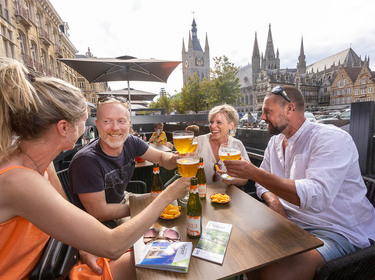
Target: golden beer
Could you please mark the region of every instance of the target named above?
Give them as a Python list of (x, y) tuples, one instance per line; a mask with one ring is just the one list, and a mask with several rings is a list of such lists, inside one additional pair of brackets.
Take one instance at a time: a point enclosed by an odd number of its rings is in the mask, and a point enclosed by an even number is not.
[(181, 158), (177, 159), (177, 165), (179, 172), (180, 173), (182, 177), (192, 177), (196, 175), (198, 168), (199, 160), (200, 159), (191, 157), (187, 157), (185, 158)]
[(219, 151), (219, 156), (221, 160), (221, 161), (228, 160), (239, 160), (241, 157), (240, 151), (235, 151), (237, 152), (233, 152), (221, 153)]
[(189, 150), (189, 153), (195, 153), (195, 152), (197, 148), (198, 143), (197, 142), (193, 142)]
[(174, 134), (173, 139), (174, 145), (176, 149), (180, 154), (184, 154), (188, 153), (192, 144), (193, 138), (193, 136), (187, 135), (175, 136)]

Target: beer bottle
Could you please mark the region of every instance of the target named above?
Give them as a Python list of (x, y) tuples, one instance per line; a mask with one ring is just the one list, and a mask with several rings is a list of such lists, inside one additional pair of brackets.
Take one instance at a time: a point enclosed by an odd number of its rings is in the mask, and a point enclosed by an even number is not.
[(152, 183), (151, 190), (152, 199), (155, 199), (163, 190), (163, 184), (161, 179), (160, 172), (159, 163), (154, 163), (153, 166), (153, 179)]
[(190, 192), (188, 201), (187, 206), (187, 216), (186, 223), (187, 229), (186, 227), (187, 236), (190, 238), (198, 238), (201, 236), (202, 230), (202, 207), (200, 202), (197, 183), (197, 179), (196, 177), (192, 177), (191, 179)]
[(198, 190), (200, 199), (203, 200), (206, 198), (206, 178), (204, 170), (204, 165), (202, 156), (199, 161), (199, 165), (198, 170), (196, 175), (198, 182)]

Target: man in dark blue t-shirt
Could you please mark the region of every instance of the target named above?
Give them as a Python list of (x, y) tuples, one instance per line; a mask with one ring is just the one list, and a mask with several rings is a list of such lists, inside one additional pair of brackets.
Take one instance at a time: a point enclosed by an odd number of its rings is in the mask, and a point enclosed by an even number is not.
[(129, 207), (124, 201), (126, 187), (132, 176), (135, 166), (134, 157), (139, 156), (152, 162), (158, 162), (167, 169), (172, 169), (176, 167), (176, 157), (171, 153), (159, 151), (147, 145), (144, 141), (129, 134), (130, 124), (130, 114), (126, 103), (114, 97), (99, 98), (97, 106), (97, 118), (96, 123), (99, 134), (99, 138), (93, 141), (80, 150), (74, 157), (69, 167), (69, 179), (74, 198), (74, 203), (84, 209), (89, 213), (101, 221), (116, 220), (130, 215), (129, 211)]

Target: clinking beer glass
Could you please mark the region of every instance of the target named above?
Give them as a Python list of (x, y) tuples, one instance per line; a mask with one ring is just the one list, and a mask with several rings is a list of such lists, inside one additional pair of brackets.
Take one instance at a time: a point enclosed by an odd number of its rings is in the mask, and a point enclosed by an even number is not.
[(187, 154), (189, 151), (193, 142), (194, 134), (192, 131), (188, 131), (180, 130), (181, 131), (176, 131), (172, 132), (174, 145), (179, 154)]
[[(241, 156), (240, 150), (235, 147), (229, 143), (228, 144), (224, 143), (226, 144), (221, 144), (219, 150), (218, 154), (221, 161), (228, 160), (240, 160)], [(223, 179), (232, 180), (236, 178), (230, 176), (227, 174), (223, 174), (222, 177)]]
[[(198, 170), (199, 158), (193, 156), (188, 154), (191, 148), (194, 137), (194, 133), (191, 131), (180, 130), (180, 131), (172, 131), (174, 145), (176, 149), (179, 154), (177, 157), (177, 165), (179, 173), (182, 177), (191, 177), (196, 176), (197, 170)], [(180, 203), (187, 204), (189, 194), (188, 192), (184, 198), (179, 199)]]
[[(188, 155), (178, 155), (177, 158), (177, 165), (179, 173), (182, 177), (192, 177), (196, 176), (198, 168), (199, 162), (199, 158), (197, 157), (192, 156)], [(188, 192), (187, 195), (179, 200), (181, 203), (186, 204), (188, 200), (189, 196)]]

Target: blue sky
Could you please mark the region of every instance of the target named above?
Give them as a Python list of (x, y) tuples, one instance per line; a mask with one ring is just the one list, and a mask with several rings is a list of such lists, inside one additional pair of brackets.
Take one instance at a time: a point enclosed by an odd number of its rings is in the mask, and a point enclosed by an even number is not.
[[(319, 0), (311, 1), (289, 0), (283, 1), (275, 0), (261, 1), (237, 0), (230, 1), (220, 0), (192, 0), (188, 1), (174, 0), (109, 0), (105, 1), (93, 0), (49, 0), (64, 22), (68, 22), (70, 39), (80, 54), (84, 54), (89, 46), (94, 55), (98, 57), (114, 57), (124, 55), (130, 55), (140, 58), (152, 58), (172, 60), (181, 60), (182, 40), (186, 45), (193, 17), (197, 20), (198, 36), (204, 48), (206, 32), (208, 36), (211, 58), (225, 55), (237, 66), (245, 66), (251, 62), (255, 31), (257, 33), (260, 52), (265, 51), (269, 23), (271, 24), (274, 46), (280, 52), (281, 68), (295, 68), (299, 54), (301, 38), (303, 36), (306, 59), (308, 65), (350, 47), (360, 56), (370, 55), (370, 68), (375, 72), (375, 23), (374, 18), (375, 0), (362, 0), (352, 1), (348, 4), (341, 0)], [(167, 83), (131, 82), (131, 87), (156, 93), (163, 87), (172, 95), (182, 87), (182, 64), (170, 76)], [(126, 87), (126, 82), (111, 83), (112, 90)]]

